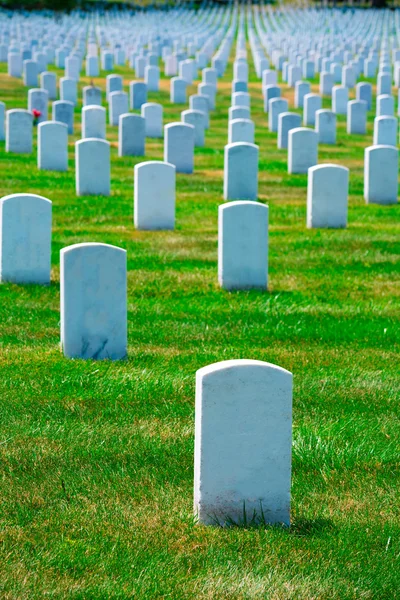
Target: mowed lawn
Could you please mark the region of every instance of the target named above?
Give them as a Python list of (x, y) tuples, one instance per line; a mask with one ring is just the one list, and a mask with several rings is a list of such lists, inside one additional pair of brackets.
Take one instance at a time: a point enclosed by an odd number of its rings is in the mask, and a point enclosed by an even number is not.
[[(138, 232), (133, 227), (133, 166), (143, 160), (163, 159), (163, 140), (146, 140), (146, 158), (117, 157), (117, 127), (107, 127), (112, 149), (112, 193), (110, 197), (75, 197), (74, 142), (80, 138), (81, 88), (91, 80), (81, 77), (74, 135), (69, 137), (69, 173), (38, 172), (35, 152), (30, 156), (6, 154), (0, 143), (1, 196), (18, 192), (38, 193), (53, 201), (52, 286), (47, 287), (0, 284), (0, 464), (1, 468), (0, 521), (0, 598), (18, 600), (46, 598), (103, 599), (107, 598), (236, 599), (400, 599), (399, 420), (400, 206), (366, 205), (363, 198), (363, 152), (372, 142), (373, 114), (371, 110), (367, 136), (347, 136), (344, 117), (338, 117), (338, 145), (319, 147), (319, 162), (344, 164), (350, 168), (349, 224), (346, 230), (306, 230), (307, 176), (288, 176), (286, 151), (276, 149), (276, 135), (268, 131), (260, 84), (251, 65), (252, 118), (256, 121), (256, 142), (260, 147), (259, 200), (269, 205), (269, 290), (229, 293), (220, 289), (217, 280), (217, 216), (222, 197), (224, 147), (227, 137), (232, 62), (218, 88), (217, 104), (203, 149), (196, 149), (194, 175), (177, 175), (177, 220), (174, 232)], [(282, 366), (294, 373), (292, 527), (224, 528), (197, 526), (192, 512), (195, 370), (213, 362), (241, 358), (264, 360)], [(63, 359), (59, 346), (59, 250), (67, 245), (90, 241), (108, 242), (128, 250), (129, 358), (115, 363)], [(21, 81), (7, 77), (5, 64), (0, 66), (0, 98), (10, 108), (27, 107), (27, 91)], [(165, 124), (178, 119), (186, 107), (169, 104), (169, 80), (162, 80), (160, 93), (149, 93), (149, 100), (163, 103)], [(124, 76), (125, 90), (135, 74), (127, 67), (114, 70)], [(281, 85), (293, 111), (293, 90)], [(93, 82), (105, 89), (105, 72)]]

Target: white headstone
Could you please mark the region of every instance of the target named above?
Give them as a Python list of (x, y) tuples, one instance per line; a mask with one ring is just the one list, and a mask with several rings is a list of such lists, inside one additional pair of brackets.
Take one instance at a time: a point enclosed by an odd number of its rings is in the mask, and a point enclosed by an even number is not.
[(66, 124), (60, 122), (50, 121), (39, 123), (38, 130), (38, 169), (54, 171), (67, 171), (68, 167), (68, 128)]
[(127, 280), (126, 251), (118, 247), (97, 243), (84, 243), (70, 246), (62, 249), (60, 255), (60, 290), (61, 344), (64, 355), (70, 358), (92, 359), (96, 360), (105, 359), (116, 360), (124, 358), (127, 353)]
[(221, 287), (228, 290), (257, 288), (266, 290), (268, 282), (268, 207), (258, 202), (250, 201), (234, 201), (219, 206), (218, 243), (218, 277)]
[(308, 171), (307, 210), (307, 228), (345, 228), (347, 224), (348, 196), (349, 178), (349, 169), (342, 166), (330, 164), (312, 166)]
[(23, 153), (29, 154), (32, 152), (33, 138), (33, 116), (30, 111), (21, 109), (13, 109), (6, 112), (6, 152)]
[(151, 230), (165, 230), (174, 229), (175, 223), (175, 167), (169, 163), (158, 161), (149, 161), (135, 165), (134, 172), (134, 221), (136, 229)]
[(119, 120), (118, 156), (145, 156), (145, 119), (137, 114), (127, 113), (120, 115)]
[(364, 197), (367, 203), (386, 204), (393, 204), (397, 203), (398, 189), (398, 149), (394, 147), (381, 145), (377, 146), (372, 146), (365, 149), (364, 170)]
[(163, 108), (161, 104), (153, 103), (146, 103), (141, 105), (141, 115), (145, 120), (145, 127), (146, 137), (155, 138), (161, 138), (163, 135)]
[(289, 526), (290, 521), (291, 452), (292, 442), (292, 374), (284, 369), (275, 365), (255, 360), (231, 360), (210, 365), (197, 371), (196, 376), (194, 486), (194, 511), (201, 524), (213, 525), (282, 523)]
[(290, 130), (288, 136), (288, 172), (291, 174), (306, 174), (309, 168), (317, 164), (318, 156), (318, 134), (314, 131), (310, 129), (299, 127), (300, 128)]
[(318, 135), (318, 142), (324, 144), (336, 144), (336, 114), (329, 110), (325, 109), (321, 109), (316, 111), (315, 129)]
[(288, 145), (288, 135), (290, 130), (301, 127), (301, 116), (295, 113), (288, 112), (284, 112), (279, 114), (278, 121), (278, 140), (277, 144), (279, 149), (287, 149)]
[(93, 138), (106, 139), (106, 110), (104, 107), (92, 105), (82, 107), (82, 138)]
[(227, 200), (257, 200), (258, 192), (258, 159), (259, 149), (255, 144), (240, 142), (225, 145), (224, 158), (224, 198)]
[(164, 161), (173, 165), (176, 167), (176, 172), (189, 174), (193, 172), (194, 166), (194, 154), (195, 128), (191, 125), (183, 123), (170, 123), (164, 127)]
[(52, 204), (50, 200), (34, 194), (13, 194), (0, 199), (0, 281), (24, 284), (37, 284), (46, 285), (50, 283), (51, 254), (51, 236)]
[(102, 195), (106, 196), (110, 195), (110, 144), (106, 140), (91, 138), (86, 138), (76, 142), (75, 147), (75, 156), (76, 192), (78, 196), (87, 195)]

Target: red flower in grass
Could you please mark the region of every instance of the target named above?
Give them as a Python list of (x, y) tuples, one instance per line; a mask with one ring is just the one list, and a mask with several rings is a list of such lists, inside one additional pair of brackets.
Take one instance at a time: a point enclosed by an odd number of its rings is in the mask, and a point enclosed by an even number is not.
[(37, 110), (38, 109), (33, 109), (32, 111), (33, 117), (33, 121), (34, 125), (37, 125), (39, 118), (42, 114), (41, 111)]

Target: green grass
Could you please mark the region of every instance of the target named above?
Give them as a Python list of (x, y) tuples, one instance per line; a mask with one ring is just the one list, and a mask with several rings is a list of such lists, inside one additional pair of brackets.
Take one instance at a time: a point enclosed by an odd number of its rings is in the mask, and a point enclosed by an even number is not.
[[(369, 115), (368, 136), (347, 136), (344, 117), (339, 117), (337, 146), (320, 146), (319, 162), (334, 162), (350, 166), (349, 227), (345, 230), (306, 230), (306, 176), (288, 176), (285, 152), (276, 149), (276, 135), (268, 132), (262, 106), (261, 85), (251, 72), (252, 110), (260, 152), (260, 200), (270, 206), (270, 291), (227, 293), (217, 285), (217, 210), (222, 201), (223, 148), (227, 140), (227, 119), (232, 69), (230, 65), (218, 91), (218, 107), (212, 117), (205, 148), (196, 151), (194, 175), (177, 175), (177, 226), (174, 232), (136, 232), (132, 224), (133, 168), (142, 158), (117, 158), (117, 128), (108, 128), (108, 138), (112, 143), (112, 197), (76, 197), (73, 165), (74, 141), (80, 137), (79, 107), (76, 111), (76, 135), (69, 138), (70, 168), (67, 174), (38, 172), (35, 156), (9, 155), (0, 144), (1, 195), (19, 192), (39, 193), (53, 201), (52, 283), (51, 287), (0, 285), (0, 454), (1, 476), (0, 525), (0, 597), (5, 599), (70, 598), (86, 600), (110, 598), (237, 599), (392, 599), (400, 597), (399, 424), (399, 206), (366, 206), (363, 199), (363, 150), (372, 143), (373, 110)], [(268, 527), (219, 529), (197, 525), (192, 514), (194, 395), (195, 370), (212, 362), (236, 358), (253, 358), (276, 363), (294, 373), (294, 411), (292, 525), (289, 530)], [(103, 241), (128, 250), (129, 359), (118, 363), (65, 360), (59, 350), (59, 252), (62, 247), (84, 241)], [(19, 81), (7, 77), (3, 64), (0, 73), (1, 97), (9, 108), (26, 107), (27, 91)], [(182, 107), (169, 104), (168, 83), (164, 80), (160, 94), (149, 94), (149, 101), (163, 101), (166, 121), (179, 120)], [(162, 158), (162, 141), (148, 140), (145, 160)], [(127, 82), (135, 77), (128, 68), (117, 68)], [(294, 92), (283, 85), (284, 95), (292, 100)]]

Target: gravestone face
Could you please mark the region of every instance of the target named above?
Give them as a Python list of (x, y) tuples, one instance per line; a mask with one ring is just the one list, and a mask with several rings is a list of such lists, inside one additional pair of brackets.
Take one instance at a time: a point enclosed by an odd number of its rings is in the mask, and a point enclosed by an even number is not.
[(196, 372), (194, 489), (194, 511), (200, 523), (210, 525), (277, 523), (290, 524), (291, 449), (292, 443), (292, 373), (275, 365), (255, 360), (233, 360), (212, 364)]
[(329, 110), (321, 109), (316, 111), (316, 125), (315, 129), (318, 135), (318, 142), (324, 144), (336, 144), (336, 117), (335, 113)]
[(356, 75), (353, 68), (347, 65), (342, 67), (342, 85), (348, 88), (354, 88), (356, 83)]
[(276, 71), (267, 69), (262, 72), (262, 85), (263, 89), (266, 86), (271, 85), (275, 86), (277, 83), (277, 73)]
[(86, 59), (86, 76), (91, 77), (98, 77), (100, 72), (99, 67), (99, 61), (97, 56), (88, 56)]
[(219, 206), (218, 245), (218, 276), (221, 287), (228, 290), (260, 288), (266, 290), (268, 281), (268, 207), (260, 203), (251, 201), (236, 201)]
[(269, 101), (273, 98), (280, 98), (281, 96), (281, 90), (278, 86), (272, 85), (268, 85), (263, 88), (264, 100), (264, 111), (268, 113)]
[(4, 141), (5, 139), (5, 115), (6, 107), (5, 103), (0, 101), (0, 141)]
[(119, 125), (119, 119), (121, 115), (128, 113), (129, 105), (128, 94), (124, 92), (120, 91), (116, 91), (109, 94), (109, 121), (110, 125), (115, 126)]
[(30, 111), (21, 109), (13, 109), (6, 112), (6, 152), (23, 153), (29, 154), (32, 152), (33, 136), (33, 116)]
[(178, 67), (177, 60), (175, 55), (171, 55), (167, 57), (166, 56), (165, 65), (165, 71), (164, 69), (165, 76), (175, 76), (177, 75)]
[(397, 146), (397, 132), (398, 126), (396, 117), (384, 116), (374, 118), (374, 133), (373, 142), (374, 146), (378, 145), (382, 145)]
[(135, 61), (135, 76), (140, 79), (144, 78), (144, 74), (146, 65), (146, 60), (143, 56), (138, 56)]
[(233, 94), (232, 95), (232, 106), (239, 106), (243, 107), (250, 108), (250, 94), (246, 92), (237, 92)]
[(170, 84), (170, 99), (172, 103), (177, 104), (186, 104), (186, 96), (187, 82), (183, 78), (177, 77), (172, 77)]
[(194, 166), (194, 153), (195, 129), (192, 125), (181, 123), (170, 123), (164, 127), (164, 161), (173, 165), (176, 167), (176, 172), (189, 174), (193, 172)]
[(240, 107), (230, 107), (228, 112), (229, 116), (229, 121), (236, 119), (250, 119), (250, 111), (247, 107), (243, 107), (239, 106)]
[(34, 194), (13, 194), (0, 199), (0, 281), (22, 284), (38, 284), (45, 285), (50, 284), (51, 254), (52, 203), (47, 199)]
[(18, 53), (8, 53), (8, 74), (10, 77), (21, 78), (23, 69), (22, 55)]
[(38, 169), (56, 171), (67, 171), (68, 167), (68, 126), (62, 122), (48, 121), (38, 125)]
[(318, 95), (313, 93), (309, 93), (304, 98), (304, 125), (311, 126), (315, 126), (316, 111), (322, 109), (322, 98)]
[(290, 130), (288, 136), (288, 172), (291, 174), (306, 174), (309, 168), (317, 164), (318, 156), (318, 134), (314, 131), (310, 129), (300, 127), (300, 128)]
[(53, 102), (52, 109), (52, 117), (53, 121), (58, 121), (58, 122), (66, 124), (68, 129), (68, 134), (72, 135), (74, 130), (74, 104), (71, 102), (61, 100)]
[(387, 73), (381, 73), (378, 75), (377, 86), (377, 96), (382, 95), (391, 95), (392, 79), (391, 74)]
[(279, 149), (286, 149), (288, 146), (288, 135), (290, 130), (301, 127), (301, 116), (295, 113), (285, 112), (279, 114), (278, 119), (278, 140), (277, 144)]
[(58, 48), (56, 51), (56, 67), (64, 69), (65, 67), (66, 51), (62, 48)]
[(313, 79), (315, 76), (315, 66), (313, 61), (311, 60), (305, 60), (303, 64), (303, 77), (306, 79)]
[(203, 83), (198, 85), (198, 91), (199, 95), (203, 95), (207, 97), (208, 99), (209, 105), (209, 109), (211, 110), (215, 110), (216, 102), (216, 93), (217, 89), (215, 85), (207, 84)]
[(153, 103), (146, 103), (141, 105), (141, 115), (145, 120), (145, 133), (146, 137), (155, 138), (161, 138), (163, 135), (163, 108), (161, 104)]
[(130, 95), (130, 108), (134, 110), (140, 109), (143, 104), (147, 103), (147, 87), (145, 83), (136, 81), (132, 81), (129, 85)]
[(308, 174), (307, 205), (307, 228), (345, 228), (347, 224), (348, 196), (349, 178), (349, 169), (343, 166), (327, 164), (313, 166), (309, 169)]
[(76, 164), (75, 168), (76, 178), (76, 190), (77, 196), (88, 195), (99, 195), (110, 196), (110, 143), (104, 140), (91, 138), (87, 138), (76, 142), (75, 147), (75, 158)]
[(66, 58), (65, 63), (65, 76), (68, 78), (74, 79), (78, 81), (80, 76), (80, 66), (79, 61), (76, 57), (72, 56), (70, 56)]
[(93, 138), (106, 139), (106, 109), (103, 107), (90, 105), (88, 106), (84, 106), (82, 110), (82, 138)]
[(258, 190), (258, 146), (248, 143), (239, 142), (226, 145), (224, 155), (224, 200), (257, 200)]
[(232, 83), (232, 95), (235, 93), (239, 92), (243, 92), (247, 93), (248, 91), (248, 85), (246, 81), (237, 80), (233, 80)]
[(248, 80), (248, 67), (247, 63), (241, 62), (235, 62), (234, 67), (234, 79), (238, 80), (239, 81), (247, 82)]
[(288, 100), (281, 98), (274, 98), (269, 101), (268, 114), (268, 124), (270, 132), (278, 132), (278, 122), (279, 114), (283, 113), (288, 111)]
[(158, 66), (146, 66), (145, 71), (145, 82), (147, 86), (148, 91), (154, 92), (158, 92), (159, 88), (159, 84), (160, 72)]
[(32, 89), (28, 90), (28, 110), (32, 113), (33, 110), (37, 110), (41, 113), (37, 120), (38, 123), (48, 120), (48, 95), (47, 90), (37, 89)]
[(397, 203), (398, 189), (398, 149), (391, 146), (378, 145), (380, 146), (372, 146), (365, 149), (364, 168), (364, 197), (367, 203), (386, 204), (393, 204)]
[(228, 136), (228, 144), (239, 142), (246, 142), (254, 145), (254, 122), (249, 119), (235, 119), (229, 121)]
[(365, 101), (367, 104), (367, 110), (370, 110), (372, 106), (372, 87), (370, 83), (365, 82), (361, 82), (356, 85), (356, 99)]
[(46, 90), (48, 92), (48, 96), (49, 100), (55, 100), (57, 97), (57, 77), (55, 73), (51, 72), (43, 72), (40, 76), (40, 80), (41, 88)]
[(83, 106), (101, 106), (102, 102), (102, 92), (100, 88), (93, 86), (85, 86), (83, 89)]
[(23, 81), (25, 86), (33, 88), (37, 88), (38, 84), (38, 65), (36, 61), (32, 60), (23, 60)]
[(348, 88), (344, 86), (334, 86), (332, 92), (332, 110), (335, 114), (346, 115), (347, 113), (347, 107), (349, 95)]
[(205, 116), (203, 112), (195, 110), (186, 110), (181, 113), (182, 122), (192, 125), (194, 128), (194, 139), (195, 147), (204, 147), (205, 127)]
[(334, 83), (333, 75), (331, 73), (322, 71), (320, 75), (320, 82), (319, 91), (322, 96), (331, 96)]
[(64, 355), (70, 358), (76, 358), (100, 360), (105, 359), (116, 360), (124, 358), (127, 353), (127, 284), (126, 251), (118, 247), (97, 243), (85, 243), (70, 246), (62, 249), (60, 254), (61, 344)]
[(367, 104), (363, 101), (354, 100), (348, 102), (347, 109), (347, 133), (352, 134), (366, 134), (367, 109)]
[(295, 107), (298, 108), (303, 108), (304, 104), (304, 96), (310, 93), (310, 83), (305, 81), (297, 81), (295, 85)]
[(180, 62), (179, 65), (179, 78), (184, 79), (189, 86), (193, 83), (193, 64), (192, 60), (188, 59), (190, 60), (185, 60)]
[(102, 69), (105, 71), (112, 71), (114, 66), (114, 61), (113, 52), (103, 51), (101, 57)]
[(390, 95), (378, 95), (376, 103), (376, 116), (394, 116), (394, 97)]
[(68, 78), (60, 78), (60, 99), (66, 101), (72, 102), (75, 106), (77, 103), (77, 84), (76, 80)]
[(139, 115), (128, 113), (120, 115), (119, 120), (119, 128), (118, 151), (119, 156), (145, 156), (145, 119)]
[(117, 92), (115, 91), (121, 92), (123, 89), (123, 80), (121, 76), (119, 75), (111, 74), (106, 76), (106, 98), (108, 103), (109, 101), (109, 97), (112, 92)]
[(175, 167), (169, 163), (156, 161), (147, 161), (134, 166), (134, 221), (136, 229), (151, 230), (167, 230), (174, 229), (175, 223)]
[(288, 85), (291, 87), (295, 87), (296, 82), (301, 80), (301, 71), (300, 67), (294, 65), (290, 65), (288, 69)]
[(201, 94), (197, 94), (189, 97), (189, 106), (191, 110), (198, 110), (204, 113), (204, 117), (205, 127), (207, 130), (209, 127), (209, 102), (207, 96), (199, 95)]

